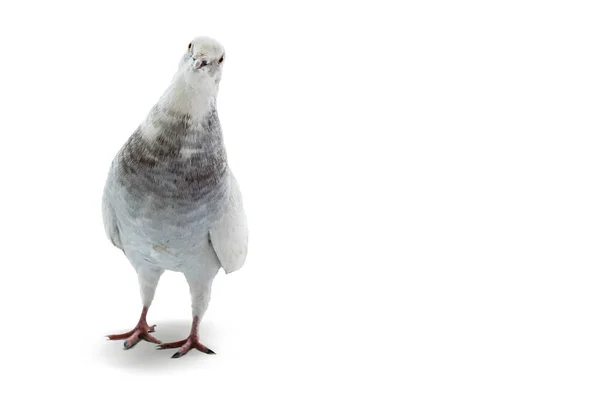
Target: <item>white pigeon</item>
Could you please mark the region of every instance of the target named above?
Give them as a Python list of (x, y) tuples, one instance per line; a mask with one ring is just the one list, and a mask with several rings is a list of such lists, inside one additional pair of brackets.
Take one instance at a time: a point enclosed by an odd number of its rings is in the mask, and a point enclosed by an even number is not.
[[(121, 149), (112, 163), (103, 194), (103, 220), (107, 235), (113, 244), (124, 252), (137, 273), (143, 307), (140, 319), (134, 329), (126, 333), (106, 336), (111, 340), (124, 339), (125, 350), (131, 348), (142, 339), (157, 344), (159, 349), (180, 348), (172, 357), (178, 358), (193, 348), (208, 354), (215, 354), (198, 340), (198, 326), (208, 306), (213, 280), (221, 267), (227, 274), (237, 270), (244, 264), (247, 252), (248, 232), (241, 194), (236, 180), (228, 166), (221, 128), (216, 108), (216, 100), (225, 57), (224, 47), (212, 38), (198, 37), (189, 44), (170, 85), (142, 123)], [(147, 324), (146, 317), (160, 277), (165, 270), (183, 272), (191, 291), (193, 319), (190, 335), (187, 339), (171, 343), (162, 343), (150, 334), (155, 329)]]

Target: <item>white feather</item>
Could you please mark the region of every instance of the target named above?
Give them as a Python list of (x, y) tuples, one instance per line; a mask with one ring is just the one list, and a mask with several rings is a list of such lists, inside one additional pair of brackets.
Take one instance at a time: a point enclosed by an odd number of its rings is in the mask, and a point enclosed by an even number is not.
[(228, 274), (237, 270), (243, 266), (247, 255), (248, 235), (248, 229), (246, 216), (243, 207), (242, 197), (237, 181), (230, 171), (230, 192), (229, 197), (225, 204), (222, 217), (209, 232), (212, 245), (224, 271)]
[(108, 200), (109, 198), (111, 188), (110, 185), (106, 185), (103, 195), (102, 202), (102, 214), (105, 231), (107, 236), (114, 246), (118, 248), (122, 249), (122, 245), (119, 233), (118, 228), (117, 220), (115, 216), (114, 211)]

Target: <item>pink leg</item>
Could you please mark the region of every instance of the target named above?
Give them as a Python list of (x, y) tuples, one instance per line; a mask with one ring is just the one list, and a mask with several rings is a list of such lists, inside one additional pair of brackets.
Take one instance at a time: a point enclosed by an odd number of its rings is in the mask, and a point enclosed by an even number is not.
[(198, 350), (207, 354), (215, 354), (214, 352), (199, 342), (198, 335), (198, 331), (199, 319), (196, 315), (193, 319), (191, 332), (187, 339), (175, 342), (165, 343), (159, 344), (156, 349), (161, 349), (180, 348), (178, 352), (177, 351), (171, 358), (178, 358), (186, 354), (189, 350), (193, 348)]
[(105, 336), (110, 340), (117, 340), (126, 339), (124, 343), (124, 348), (129, 349), (136, 345), (141, 339), (150, 342), (159, 344), (163, 343), (148, 333), (156, 331), (155, 330), (156, 325), (150, 326), (146, 323), (146, 318), (148, 307), (144, 307), (138, 323), (134, 329), (128, 332), (121, 334), (115, 334)]

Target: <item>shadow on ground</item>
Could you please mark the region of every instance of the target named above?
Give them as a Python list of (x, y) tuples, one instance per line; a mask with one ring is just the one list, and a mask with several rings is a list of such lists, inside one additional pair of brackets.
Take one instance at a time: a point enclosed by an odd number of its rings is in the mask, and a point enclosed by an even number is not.
[[(157, 350), (155, 344), (144, 341), (140, 341), (136, 346), (128, 350), (124, 350), (123, 340), (110, 341), (102, 340), (97, 351), (99, 361), (116, 368), (125, 368), (142, 371), (149, 370), (171, 369), (175, 367), (189, 365), (190, 361), (197, 365), (199, 358), (206, 358), (215, 357), (192, 349), (183, 357), (176, 359), (170, 358), (178, 349)], [(188, 336), (191, 326), (191, 321), (167, 321), (157, 324), (156, 330), (152, 335), (164, 342), (180, 341)], [(217, 332), (211, 324), (202, 322), (199, 328), (200, 341), (218, 354)], [(125, 327), (108, 333), (117, 333), (130, 330)]]

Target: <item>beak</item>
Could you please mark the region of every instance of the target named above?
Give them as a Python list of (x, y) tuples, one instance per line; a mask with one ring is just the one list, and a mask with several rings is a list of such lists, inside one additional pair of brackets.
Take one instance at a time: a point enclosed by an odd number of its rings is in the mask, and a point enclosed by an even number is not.
[(195, 69), (200, 69), (208, 64), (205, 60), (202, 60), (194, 59), (194, 63), (193, 64)]

